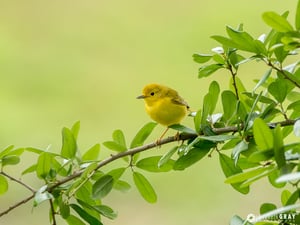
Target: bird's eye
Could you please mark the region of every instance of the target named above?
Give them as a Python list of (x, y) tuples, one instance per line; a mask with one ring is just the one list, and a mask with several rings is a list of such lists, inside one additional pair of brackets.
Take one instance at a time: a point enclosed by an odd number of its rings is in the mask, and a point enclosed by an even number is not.
[(150, 95), (153, 96), (154, 96), (154, 92), (151, 92)]

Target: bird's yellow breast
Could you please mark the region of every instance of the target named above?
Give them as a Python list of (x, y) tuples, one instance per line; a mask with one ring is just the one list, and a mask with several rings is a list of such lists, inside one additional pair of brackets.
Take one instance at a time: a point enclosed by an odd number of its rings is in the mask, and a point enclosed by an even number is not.
[(153, 102), (151, 102), (151, 104), (147, 103), (147, 99), (146, 98), (145, 105), (146, 111), (153, 120), (163, 125), (168, 126), (175, 124), (179, 124), (184, 117), (186, 116), (187, 112), (187, 107), (184, 105), (177, 104), (173, 102), (171, 98), (167, 97), (165, 97)]

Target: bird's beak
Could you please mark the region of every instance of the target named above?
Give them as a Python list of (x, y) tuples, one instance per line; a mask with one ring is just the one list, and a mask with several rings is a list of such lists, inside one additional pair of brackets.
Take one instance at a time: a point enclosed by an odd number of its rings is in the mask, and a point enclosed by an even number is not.
[(145, 95), (141, 95), (136, 97), (138, 99), (143, 99), (147, 97)]

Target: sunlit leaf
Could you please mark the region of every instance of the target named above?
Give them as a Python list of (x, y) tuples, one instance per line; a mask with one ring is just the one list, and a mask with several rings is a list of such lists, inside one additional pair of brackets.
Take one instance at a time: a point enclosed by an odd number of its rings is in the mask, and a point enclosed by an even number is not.
[(115, 130), (112, 135), (114, 141), (122, 146), (124, 146), (126, 149), (126, 143), (124, 133), (123, 134), (122, 130)]
[(194, 134), (196, 135), (196, 132), (192, 129), (183, 125), (179, 124), (172, 124), (174, 125), (170, 125), (169, 128), (185, 133)]
[(67, 219), (66, 217), (66, 223), (67, 221), (68, 225), (85, 225), (85, 223), (81, 220), (75, 216), (74, 215), (70, 215)]
[(275, 205), (271, 203), (263, 203), (260, 207), (260, 214), (263, 214), (276, 209), (277, 208), (276, 205)]
[(279, 32), (286, 32), (293, 31), (293, 27), (291, 25), (287, 20), (285, 17), (281, 16), (275, 12), (264, 12), (262, 16), (266, 24), (267, 24), (275, 30)]
[(226, 90), (222, 92), (221, 96), (223, 108), (223, 117), (225, 120), (226, 121), (230, 120), (234, 115), (235, 113), (237, 101), (235, 94), (231, 91)]
[(274, 138), (274, 145), (273, 143), (274, 148), (274, 152), (275, 160), (277, 164), (279, 169), (286, 165), (285, 153), (284, 149), (283, 136), (281, 128), (278, 124), (274, 130), (274, 134), (273, 132)]
[(206, 62), (210, 60), (212, 57), (212, 55), (206, 54), (193, 54), (193, 60), (196, 62), (201, 64)]
[(288, 92), (286, 83), (282, 80), (277, 79), (277, 80), (271, 83), (268, 88), (269, 93), (279, 102), (282, 103), (285, 99), (287, 95)]
[(260, 150), (267, 150), (273, 148), (273, 135), (270, 129), (267, 125), (262, 119), (258, 118), (257, 117), (254, 121), (253, 128), (253, 132), (255, 141), (257, 145)]
[(53, 156), (49, 153), (48, 152), (44, 152), (39, 155), (36, 167), (36, 172), (38, 177), (42, 179), (45, 179), (48, 175), (51, 169), (51, 164)]
[(15, 165), (19, 163), (20, 161), (20, 157), (16, 155), (7, 155), (1, 158), (3, 159), (0, 159), (0, 164), (2, 164), (2, 166), (11, 165)]
[(150, 122), (149, 122), (141, 128), (133, 139), (130, 145), (130, 148), (134, 148), (143, 145), (144, 142), (152, 132), (155, 127), (157, 124), (158, 123)]
[(165, 164), (169, 162), (169, 161), (175, 152), (177, 152), (178, 148), (178, 146), (176, 146), (174, 147), (162, 156), (159, 160), (157, 165), (159, 168)]
[(110, 219), (115, 219), (117, 217), (117, 213), (111, 208), (109, 206), (103, 205), (97, 205), (92, 207), (96, 210), (102, 215)]
[(210, 65), (206, 65), (199, 68), (198, 73), (198, 78), (201, 78), (206, 77), (210, 75), (218, 70), (222, 68), (224, 68), (224, 66), (219, 64), (212, 64)]
[(82, 159), (84, 161), (88, 161), (97, 160), (99, 156), (100, 150), (100, 144), (96, 144), (93, 146), (83, 154)]
[(155, 203), (157, 200), (157, 196), (151, 184), (150, 183), (141, 173), (137, 172), (133, 172), (133, 176), (134, 182), (138, 190), (141, 195), (147, 202), (151, 203)]
[(78, 121), (74, 123), (71, 129), (73, 135), (75, 140), (77, 139), (80, 128), (80, 121)]
[(77, 148), (76, 140), (71, 130), (65, 127), (62, 131), (62, 144), (61, 155), (66, 158), (71, 159), (72, 159), (75, 157)]

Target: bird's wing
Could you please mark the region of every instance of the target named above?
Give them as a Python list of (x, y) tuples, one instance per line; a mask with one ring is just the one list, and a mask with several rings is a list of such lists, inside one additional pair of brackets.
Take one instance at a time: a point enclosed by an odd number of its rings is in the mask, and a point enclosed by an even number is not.
[(179, 96), (175, 96), (177, 97), (171, 99), (172, 102), (176, 104), (186, 106), (188, 110), (190, 108), (187, 102), (185, 101), (184, 100), (184, 99)]

